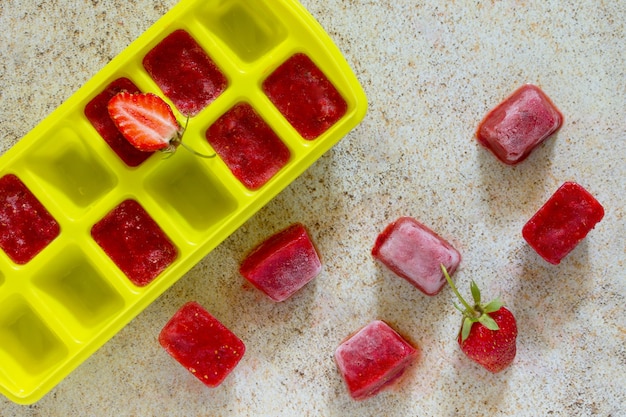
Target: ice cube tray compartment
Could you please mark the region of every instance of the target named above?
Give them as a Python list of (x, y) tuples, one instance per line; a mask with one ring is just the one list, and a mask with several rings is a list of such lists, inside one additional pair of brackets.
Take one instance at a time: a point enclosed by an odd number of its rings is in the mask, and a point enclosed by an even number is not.
[[(60, 233), (29, 261), (19, 265), (0, 249), (0, 392), (17, 403), (28, 404), (37, 401), (140, 312), (358, 124), (364, 117), (367, 105), (364, 92), (340, 52), (320, 26), (296, 0), (249, 1), (239, 0), (183, 0), (0, 158), (0, 179), (10, 174), (18, 177), (58, 224)], [(98, 96), (110, 86), (158, 94), (171, 104), (177, 118), (184, 124), (185, 118), (146, 70), (143, 59), (164, 39), (180, 29), (189, 34), (226, 78), (225, 88), (195, 115), (190, 117), (184, 137), (185, 144), (203, 154), (215, 153), (206, 135), (214, 123), (237, 106), (250, 106), (288, 150), (280, 169), (258, 188), (246, 186), (219, 155), (209, 159), (201, 158), (181, 149), (165, 161), (162, 153), (145, 154), (129, 148), (124, 141), (108, 144), (100, 133), (118, 133), (93, 117), (109, 100)], [(263, 82), (294, 54), (305, 54), (345, 100), (347, 111), (315, 139), (303, 138), (263, 91)], [(137, 203), (171, 243), (175, 253), (158, 275), (146, 285), (135, 285), (91, 234), (95, 225), (126, 201)]]
[(59, 126), (57, 131), (51, 133), (34, 149), (24, 156), (23, 160), (25, 169), (29, 170), (33, 174), (46, 190), (65, 202), (64, 207), (72, 206), (72, 213), (80, 214), (90, 205), (100, 200), (115, 187), (119, 180), (107, 166), (105, 162), (88, 147), (89, 139), (83, 138), (79, 135), (76, 126)]
[(3, 300), (3, 311), (0, 317), (0, 336), (3, 343), (2, 355), (3, 363), (14, 362), (23, 373), (33, 375), (40, 373), (53, 366), (60, 360), (67, 356), (67, 348), (57, 335), (53, 333), (35, 309), (24, 297), (14, 296)]
[[(123, 309), (125, 303), (122, 297), (112, 284), (84, 253), (75, 243), (64, 248), (66, 258), (63, 263), (59, 263), (34, 273), (32, 281), (33, 287), (45, 304), (51, 306), (54, 311), (63, 313), (67, 319), (61, 322), (66, 323), (74, 323), (87, 331), (96, 328)], [(81, 338), (82, 331), (74, 336)], [(77, 328), (72, 324), (73, 329)]]
[(266, 4), (262, 2), (253, 2), (235, 1), (231, 2), (209, 1), (199, 15), (204, 16), (200, 21), (216, 35), (218, 41), (222, 42), (244, 62), (251, 63), (260, 58), (287, 38), (287, 29)]
[(172, 223), (181, 229), (190, 242), (201, 242), (207, 234), (214, 232), (215, 228), (229, 216), (237, 210), (238, 202), (214, 173), (206, 169), (198, 162), (196, 157), (190, 154), (185, 154), (162, 169), (155, 171), (147, 177), (145, 186), (149, 196), (160, 209), (170, 217)]

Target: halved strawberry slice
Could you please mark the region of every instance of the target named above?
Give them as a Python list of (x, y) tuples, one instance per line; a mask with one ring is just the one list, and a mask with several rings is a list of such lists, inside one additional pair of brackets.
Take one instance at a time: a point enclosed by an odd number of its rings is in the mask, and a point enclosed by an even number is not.
[(119, 92), (108, 102), (108, 111), (114, 123), (125, 138), (137, 149), (150, 152), (159, 150), (169, 152), (173, 152), (180, 141), (184, 130), (177, 121), (169, 105), (157, 95), (150, 93), (139, 93)]

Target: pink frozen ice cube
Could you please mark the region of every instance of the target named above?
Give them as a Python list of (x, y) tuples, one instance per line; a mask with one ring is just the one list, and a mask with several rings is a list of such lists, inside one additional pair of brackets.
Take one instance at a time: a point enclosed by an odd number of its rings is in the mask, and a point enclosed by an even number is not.
[(372, 250), (372, 255), (400, 277), (404, 278), (427, 295), (436, 295), (442, 288), (446, 281), (440, 266), (442, 263), (446, 268), (451, 276), (460, 263), (461, 258), (460, 254), (453, 246), (427, 227), (410, 217), (402, 217), (386, 227), (378, 237)]
[(213, 123), (206, 133), (206, 138), (217, 153), (221, 157), (233, 174), (237, 178), (247, 187), (252, 190), (258, 189), (270, 180), (282, 167), (286, 165), (290, 157), (289, 149), (265, 121), (261, 117), (252, 106), (246, 103), (238, 103)]
[(148, 285), (152, 281), (176, 259), (178, 252), (175, 246), (158, 225), (137, 201), (129, 199), (122, 202), (92, 227), (91, 235), (104, 251), (135, 285), (140, 286)]
[(278, 233), (269, 238), (251, 252), (241, 265), (240, 272), (250, 283), (263, 292), (273, 300), (279, 302), (288, 298), (318, 275), (322, 267), (321, 263), (315, 248), (305, 228), (302, 224), (297, 223)]
[(28, 188), (16, 175), (9, 174), (0, 178), (0, 247), (16, 264), (26, 264), (60, 234), (60, 226), (48, 211)]
[(361, 400), (371, 397), (396, 382), (419, 355), (419, 351), (405, 340), (399, 334), (383, 321), (375, 320), (341, 343), (335, 352), (335, 360), (338, 368), (345, 382), (351, 397), (356, 400)]
[(531, 84), (526, 84), (515, 91), (505, 100), (489, 112), (481, 122), (476, 133), (477, 140), (503, 162), (510, 165), (517, 164), (523, 160), (540, 144), (560, 128), (563, 118), (559, 111), (541, 89)]
[(227, 79), (218, 67), (191, 35), (184, 30), (180, 29), (173, 32), (165, 38), (150, 51), (146, 55), (143, 60), (143, 64), (146, 70), (163, 92), (174, 104), (181, 113), (188, 116), (194, 116), (216, 99), (227, 88)]
[(556, 265), (577, 246), (604, 216), (604, 208), (588, 191), (578, 184), (573, 182), (565, 182), (548, 200), (523, 227), (522, 232), (523, 237), (536, 252), (547, 261)]
[(276, 69), (263, 83), (263, 89), (267, 96), (297, 131), (307, 140), (314, 140), (326, 131), (344, 116), (347, 110), (347, 103), (335, 87), (325, 75), (307, 55), (298, 53), (291, 57)]
[(241, 360), (245, 352), (245, 345), (238, 337), (196, 302), (188, 302), (176, 313), (164, 327), (159, 336), (159, 341), (163, 348), (176, 360), (207, 386), (216, 387), (228, 376)]

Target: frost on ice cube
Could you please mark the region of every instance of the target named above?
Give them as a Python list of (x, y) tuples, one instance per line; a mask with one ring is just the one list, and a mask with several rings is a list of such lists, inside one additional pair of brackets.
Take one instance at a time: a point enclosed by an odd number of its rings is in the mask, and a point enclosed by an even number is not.
[(358, 401), (374, 396), (382, 390), (390, 386), (400, 378), (408, 367), (415, 361), (420, 351), (411, 345), (386, 323), (378, 319), (370, 323), (341, 343), (334, 353), (335, 361), (351, 397)]
[(456, 271), (461, 259), (460, 253), (449, 243), (423, 224), (410, 217), (402, 217), (386, 227), (379, 235), (372, 250), (372, 255), (397, 275), (405, 279), (427, 295), (432, 296), (440, 292), (446, 281), (440, 266), (443, 264), (451, 275)]
[(519, 88), (501, 103), (489, 112), (481, 122), (476, 132), (476, 137), (479, 143), (488, 149), (499, 159), (506, 164), (513, 165), (522, 161), (539, 145), (559, 129), (563, 120), (563, 116), (541, 89), (531, 84), (526, 84)]

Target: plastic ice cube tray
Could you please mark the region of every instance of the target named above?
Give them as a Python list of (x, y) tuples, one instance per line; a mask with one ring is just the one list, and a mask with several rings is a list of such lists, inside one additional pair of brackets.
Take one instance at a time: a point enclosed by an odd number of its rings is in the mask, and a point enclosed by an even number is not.
[[(15, 402), (25, 404), (37, 401), (248, 219), (361, 121), (368, 107), (363, 90), (339, 50), (312, 16), (296, 0), (184, 0), (172, 9), (34, 129), (0, 158), (0, 178), (17, 176), (56, 221), (61, 232), (27, 262), (16, 261), (0, 248), (0, 392)], [(213, 153), (205, 134), (212, 124), (238, 103), (248, 103), (286, 145), (290, 154), (286, 164), (260, 187), (253, 190), (243, 185), (220, 157), (204, 160), (180, 148), (169, 160), (157, 153), (135, 166), (128, 166), (103, 139), (83, 113), (87, 104), (113, 82), (123, 77), (132, 81), (139, 90), (165, 96), (143, 66), (143, 57), (165, 38), (176, 30), (185, 30), (202, 48), (227, 79), (226, 89), (190, 120), (183, 140), (198, 152)], [(146, 286), (135, 285), (91, 236), (92, 227), (127, 199), (138, 203), (172, 243), (176, 251), (176, 257)], [(315, 139), (302, 137), (264, 92), (263, 82), (288, 59), (297, 54), (307, 55), (342, 97), (347, 107), (344, 114)], [(179, 120), (185, 119), (171, 104)]]

